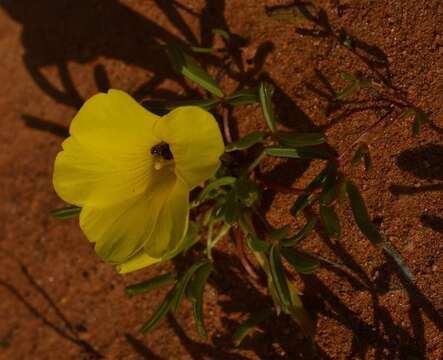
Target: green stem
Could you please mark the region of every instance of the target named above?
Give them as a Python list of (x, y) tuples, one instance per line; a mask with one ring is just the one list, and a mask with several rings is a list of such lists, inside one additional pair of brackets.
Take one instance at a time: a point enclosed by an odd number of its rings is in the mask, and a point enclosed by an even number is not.
[(261, 161), (265, 158), (266, 154), (263, 150), (257, 157), (248, 167), (246, 172), (249, 173), (253, 171), (261, 162)]
[(208, 257), (212, 262), (212, 250), (218, 242), (220, 240), (225, 236), (230, 229), (231, 225), (225, 223), (221, 228), (219, 232), (216, 237), (212, 240), (212, 223), (210, 227), (211, 231), (211, 238), (209, 238), (209, 230), (208, 233), (207, 252)]

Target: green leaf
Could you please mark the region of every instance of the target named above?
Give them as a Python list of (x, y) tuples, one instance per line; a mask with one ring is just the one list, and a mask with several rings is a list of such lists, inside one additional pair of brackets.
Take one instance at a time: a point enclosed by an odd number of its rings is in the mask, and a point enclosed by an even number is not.
[(324, 159), (326, 160), (331, 158), (331, 154), (326, 150), (322, 148), (312, 147), (293, 148), (285, 147), (268, 147), (264, 150), (267, 155), (277, 157), (293, 158), (308, 159)]
[(52, 210), (51, 213), (52, 216), (57, 219), (69, 219), (75, 217), (79, 215), (81, 211), (81, 208), (76, 206), (68, 206), (70, 207), (66, 207), (58, 209)]
[(337, 169), (335, 166), (329, 166), (327, 174), (324, 183), (322, 191), (320, 194), (319, 199), (321, 205), (327, 205), (331, 203), (337, 196), (337, 184), (338, 180)]
[(263, 113), (267, 124), (269, 128), (272, 132), (276, 132), (276, 121), (273, 108), (272, 97), (276, 88), (271, 84), (267, 82), (261, 82), (259, 88), (259, 97)]
[(247, 149), (260, 142), (264, 139), (265, 135), (265, 133), (260, 131), (256, 131), (248, 134), (244, 137), (227, 145), (225, 148), (225, 152), (230, 152), (234, 151), (243, 150)]
[(319, 268), (320, 264), (317, 260), (309, 258), (307, 256), (300, 254), (300, 253), (289, 248), (282, 248), (282, 255), (286, 260), (298, 273), (307, 274), (311, 274)]
[(208, 278), (213, 269), (212, 263), (206, 263), (198, 269), (193, 280), (189, 283), (187, 291), (188, 296), (189, 300), (193, 303), (193, 312), (195, 321), (199, 335), (206, 338), (207, 334), (204, 324), (203, 317), (203, 298), (204, 288)]
[(289, 290), (287, 281), (281, 261), (281, 257), (279, 248), (277, 244), (271, 246), (269, 258), (271, 276), (274, 283), (277, 293), (282, 305), (283, 310), (287, 313), (291, 310), (292, 304)]
[(328, 236), (333, 237), (339, 238), (341, 234), (341, 228), (339, 219), (337, 215), (333, 206), (327, 206), (321, 205), (320, 208), (320, 216), (322, 220), (326, 232)]
[(404, 260), (400, 254), (395, 250), (391, 244), (385, 241), (383, 244), (383, 249), (387, 255), (388, 255), (392, 258), (399, 268), (401, 272), (408, 282), (412, 284), (415, 280), (414, 276), (406, 264)]
[(306, 3), (307, 4), (299, 5), (281, 6), (270, 8), (266, 8), (266, 14), (270, 17), (276, 20), (285, 22), (290, 23), (297, 23), (302, 20), (307, 19), (314, 19), (315, 7), (310, 4)]
[(288, 147), (302, 147), (319, 145), (325, 143), (326, 140), (323, 133), (305, 133), (299, 134), (284, 132), (278, 132), (274, 135), (281, 145)]
[(357, 149), (351, 161), (352, 165), (356, 166), (360, 164), (363, 159), (364, 162), (366, 172), (367, 171), (369, 171), (372, 167), (372, 163), (369, 151), (369, 148), (367, 144), (361, 144)]
[(207, 259), (203, 259), (193, 264), (181, 277), (176, 285), (176, 289), (174, 297), (172, 301), (171, 309), (174, 313), (178, 308), (185, 293), (188, 284), (194, 273), (201, 267), (210, 261)]
[(127, 295), (132, 296), (138, 294), (147, 292), (161, 287), (176, 281), (176, 274), (171, 272), (172, 273), (167, 273), (136, 284), (130, 285), (125, 288)]
[(340, 75), (340, 77), (344, 80), (349, 81), (353, 81), (357, 80), (355, 76), (351, 74), (345, 72), (341, 72)]
[(235, 106), (251, 104), (260, 102), (257, 89), (244, 89), (238, 91), (231, 95), (224, 98), (223, 101), (233, 106)]
[(349, 180), (346, 185), (346, 189), (356, 223), (360, 230), (374, 245), (378, 245), (383, 242), (383, 238), (376, 226), (372, 222), (369, 215), (367, 210), (363, 199), (356, 185)]
[(220, 178), (213, 181), (208, 184), (200, 193), (195, 201), (194, 200), (193, 207), (194, 207), (210, 198), (213, 198), (218, 195), (219, 189), (224, 186), (230, 186), (234, 184), (237, 180), (235, 177), (227, 176)]
[(350, 84), (345, 87), (342, 91), (337, 94), (336, 98), (337, 100), (341, 100), (351, 95), (357, 91), (359, 89), (360, 85), (360, 81), (358, 80), (353, 80)]
[(307, 224), (298, 232), (293, 236), (290, 238), (286, 239), (282, 242), (282, 246), (287, 247), (291, 247), (295, 245), (300, 241), (310, 235), (310, 234), (314, 228), (318, 220), (314, 217), (310, 217), (308, 220)]
[(420, 132), (422, 125), (429, 122), (429, 120), (428, 116), (424, 112), (420, 110), (416, 110), (415, 112), (415, 116), (413, 126), (413, 132), (414, 136), (417, 136)]
[(222, 210), (223, 215), (226, 222), (231, 225), (235, 223), (237, 220), (240, 214), (240, 204), (237, 198), (236, 194), (235, 189), (233, 189), (227, 194), (225, 203)]
[(211, 99), (204, 99), (186, 100), (174, 101), (152, 100), (145, 100), (141, 103), (145, 108), (154, 113), (159, 115), (163, 115), (176, 108), (182, 106), (197, 106), (202, 108), (206, 110), (211, 110), (222, 100), (213, 98)]
[(299, 295), (296, 287), (292, 282), (288, 282), (288, 284), (292, 305), (290, 311), (291, 316), (297, 323), (300, 327), (304, 335), (307, 336), (312, 337), (314, 333), (314, 326), (305, 309)]
[(306, 194), (304, 194), (299, 195), (299, 196), (293, 205), (290, 210), (291, 214), (295, 217), (304, 209), (308, 206), (309, 206), (313, 198), (312, 195), (304, 193)]
[(230, 36), (228, 32), (226, 30), (219, 28), (214, 28), (213, 30), (212, 28), (212, 33), (215, 34), (219, 35), (227, 41), (231, 40), (230, 39)]
[(306, 188), (307, 191), (311, 191), (316, 189), (322, 185), (325, 181), (330, 170), (330, 164), (327, 164), (323, 170), (312, 180)]
[(250, 334), (257, 326), (271, 318), (275, 314), (272, 309), (266, 309), (252, 314), (251, 313), (250, 317), (237, 328), (233, 335), (234, 344), (237, 348), (246, 336)]
[(140, 327), (140, 332), (145, 333), (146, 333), (154, 328), (158, 323), (167, 313), (171, 307), (172, 305), (175, 293), (175, 288), (174, 288), (169, 291), (163, 302), (157, 309), (148, 321)]
[(169, 43), (167, 49), (168, 47), (168, 54), (175, 71), (179, 73), (193, 81), (216, 96), (223, 97), (224, 95), (218, 84), (216, 82), (200, 65), (196, 60), (184, 51), (183, 51), (181, 47), (175, 44)]
[(270, 237), (274, 240), (279, 241), (287, 236), (289, 229), (289, 225), (286, 225), (280, 228), (271, 230), (269, 234)]
[(258, 237), (257, 235), (250, 233), (247, 237), (246, 239), (248, 247), (253, 251), (260, 252), (267, 252), (269, 249), (269, 244), (259, 238)]

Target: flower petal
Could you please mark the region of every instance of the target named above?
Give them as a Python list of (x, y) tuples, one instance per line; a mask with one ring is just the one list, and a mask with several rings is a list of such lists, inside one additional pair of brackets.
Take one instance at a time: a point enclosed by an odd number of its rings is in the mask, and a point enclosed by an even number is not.
[(189, 208), (189, 187), (177, 176), (175, 184), (168, 197), (166, 198), (157, 220), (155, 227), (151, 235), (149, 240), (145, 243), (144, 250), (149, 256), (156, 258), (164, 257), (169, 252), (173, 251), (185, 236), (188, 228)]
[(185, 237), (181, 240), (173, 250), (167, 252), (160, 258), (155, 258), (148, 255), (143, 249), (136, 254), (125, 262), (117, 266), (117, 271), (121, 274), (132, 272), (154, 264), (168, 260), (174, 257), (183, 251), (187, 249), (193, 245), (199, 239), (198, 234), (198, 229), (196, 225), (191, 222), (189, 222), (187, 233)]
[(225, 150), (221, 133), (215, 118), (208, 112), (198, 107), (192, 106), (183, 106), (175, 109), (157, 121), (154, 127), (154, 134), (163, 141), (169, 144), (174, 157), (176, 172), (188, 185), (191, 189), (212, 176), (219, 166), (219, 159)]
[[(170, 171), (164, 170), (150, 190), (136, 197), (105, 207), (95, 207), (87, 206), (82, 209), (80, 216), (80, 227), (90, 241), (96, 243), (95, 249), (97, 253), (103, 260), (119, 264), (126, 261), (140, 251), (149, 239), (151, 239), (157, 228), (160, 215), (165, 204), (174, 192), (177, 177)], [(159, 248), (167, 247), (170, 240), (166, 236), (154, 238), (160, 243), (155, 245)]]
[(151, 257), (142, 250), (125, 262), (117, 266), (117, 271), (121, 274), (123, 274), (135, 271), (154, 264), (164, 260), (161, 258), (155, 258)]
[(106, 94), (99, 94), (94, 96), (85, 103), (72, 121), (70, 129), (71, 136), (63, 143), (63, 151), (59, 153), (56, 159), (53, 178), (54, 187), (59, 196), (67, 202), (80, 206), (100, 206), (117, 203), (143, 193), (148, 187), (155, 171), (152, 165), (151, 147), (160, 141), (153, 134), (153, 126), (158, 117), (146, 110), (127, 94), (117, 90), (111, 90)]

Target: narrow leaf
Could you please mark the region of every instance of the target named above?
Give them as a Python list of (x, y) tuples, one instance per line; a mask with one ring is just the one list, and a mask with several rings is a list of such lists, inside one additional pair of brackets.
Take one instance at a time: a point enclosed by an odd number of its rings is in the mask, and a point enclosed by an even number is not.
[(272, 99), (275, 89), (273, 85), (267, 82), (261, 82), (259, 88), (259, 97), (261, 104), (263, 113), (267, 124), (269, 128), (272, 132), (276, 132), (276, 123), (273, 106)]
[(253, 251), (260, 252), (265, 252), (269, 250), (269, 244), (259, 238), (255, 235), (255, 237), (253, 234), (249, 234), (246, 239), (248, 247)]
[(279, 247), (275, 244), (271, 247), (269, 256), (270, 270), (271, 274), (277, 293), (282, 305), (284, 311), (289, 312), (291, 308), (292, 304), (291, 300), (287, 281), (281, 261), (281, 257)]
[(136, 284), (130, 285), (125, 288), (127, 295), (132, 296), (138, 294), (147, 292), (161, 287), (176, 281), (176, 273), (166, 273), (142, 282)]
[(230, 152), (234, 151), (243, 150), (247, 149), (260, 142), (264, 139), (265, 135), (265, 133), (260, 131), (256, 131), (248, 134), (244, 137), (227, 145), (225, 148), (225, 152)]
[(237, 328), (233, 335), (234, 344), (236, 347), (239, 346), (245, 337), (254, 331), (257, 326), (271, 318), (275, 313), (270, 309), (267, 309), (251, 314), (250, 317)]
[(195, 206), (205, 201), (209, 198), (212, 198), (211, 193), (216, 192), (223, 186), (228, 186), (233, 185), (236, 181), (237, 179), (235, 177), (227, 176), (215, 180), (210, 183), (203, 189), (194, 202)]
[(291, 148), (289, 147), (265, 147), (265, 153), (270, 156), (279, 157), (293, 158), (308, 159), (324, 159), (326, 160), (331, 158), (331, 154), (326, 150), (322, 148), (312, 147)]
[(312, 195), (306, 194), (301, 194), (297, 199), (293, 205), (290, 210), (291, 214), (295, 217), (304, 209), (310, 204), (313, 198)]
[(174, 297), (175, 291), (175, 287), (174, 289), (170, 290), (163, 302), (157, 309), (149, 320), (140, 328), (140, 332), (145, 333), (146, 333), (154, 328), (162, 318), (166, 315), (170, 308), (171, 308)]
[(320, 208), (320, 216), (322, 220), (326, 232), (328, 236), (333, 237), (339, 238), (341, 234), (341, 228), (339, 219), (337, 215), (333, 206), (327, 206), (321, 205)]
[(208, 278), (213, 269), (212, 263), (207, 263), (199, 268), (196, 273), (194, 278), (188, 286), (188, 296), (190, 300), (193, 304), (193, 312), (195, 321), (199, 335), (206, 338), (207, 334), (204, 324), (203, 317), (203, 298), (204, 288)]
[(224, 97), (223, 93), (219, 86), (215, 81), (200, 65), (196, 60), (184, 51), (177, 45), (173, 44), (168, 44), (168, 53), (172, 64), (176, 72), (177, 72), (188, 78), (196, 83), (213, 94), (219, 97)]
[(286, 132), (278, 132), (275, 136), (281, 145), (289, 147), (302, 147), (319, 145), (325, 143), (326, 139), (323, 133), (307, 133), (297, 134)]
[(337, 94), (336, 99), (339, 100), (344, 99), (344, 98), (349, 96), (358, 90), (360, 86), (360, 82), (358, 80), (354, 80), (348, 85), (340, 92)]
[(352, 182), (348, 181), (346, 185), (347, 194), (350, 201), (355, 221), (361, 232), (375, 245), (380, 244), (383, 240), (383, 238), (376, 226), (372, 222), (369, 215), (367, 210), (363, 199), (356, 185)]
[(415, 112), (415, 116), (413, 126), (413, 133), (416, 137), (420, 132), (421, 128), (423, 124), (427, 123), (429, 120), (427, 116), (424, 112), (420, 110), (416, 110)]
[(343, 80), (350, 81), (355, 81), (356, 79), (357, 78), (353, 75), (345, 72), (341, 72), (340, 75), (340, 76)]
[(337, 168), (334, 166), (330, 166), (327, 173), (326, 179), (325, 179), (322, 191), (320, 194), (319, 198), (320, 204), (324, 205), (328, 205), (329, 204), (336, 198), (337, 194), (337, 180), (338, 182)]
[(69, 219), (75, 217), (79, 215), (81, 211), (81, 208), (76, 206), (71, 206), (63, 208), (57, 209), (51, 211), (51, 214), (54, 218), (59, 219)]
[(325, 181), (328, 174), (330, 170), (330, 165), (328, 164), (309, 184), (306, 189), (307, 191), (311, 191), (316, 189), (322, 185)]
[(298, 272), (304, 274), (310, 274), (314, 272), (319, 268), (320, 264), (317, 260), (309, 258), (303, 255), (292, 249), (288, 248), (283, 248), (282, 251), (283, 256), (290, 265)]
[(315, 226), (317, 222), (317, 220), (315, 217), (311, 217), (303, 228), (293, 236), (290, 238), (286, 239), (282, 242), (282, 246), (287, 247), (291, 247), (295, 245), (300, 241), (305, 238), (311, 233)]
[(208, 263), (210, 261), (206, 259), (199, 261), (195, 263), (185, 272), (176, 285), (176, 289), (174, 297), (172, 301), (171, 309), (174, 313), (178, 308), (185, 293), (188, 284), (191, 278), (196, 271), (202, 266)]
[(245, 89), (238, 91), (231, 95), (224, 98), (223, 101), (233, 106), (235, 106), (251, 104), (260, 102), (260, 98), (259, 98), (257, 89)]
[(231, 40), (230, 39), (230, 36), (228, 32), (226, 30), (219, 28), (214, 28), (213, 30), (212, 28), (212, 33), (215, 34), (219, 35), (225, 39), (227, 41)]
[(309, 317), (304, 307), (297, 290), (296, 286), (292, 282), (288, 282), (288, 284), (292, 305), (290, 310), (290, 314), (300, 327), (302, 331), (305, 336), (313, 336), (315, 328), (313, 322)]

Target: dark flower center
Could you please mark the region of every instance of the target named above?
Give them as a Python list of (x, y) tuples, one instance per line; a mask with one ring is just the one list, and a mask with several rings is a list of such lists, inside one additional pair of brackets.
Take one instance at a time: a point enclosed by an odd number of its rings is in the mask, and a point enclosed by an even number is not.
[(169, 144), (165, 143), (166, 142), (162, 142), (152, 147), (150, 153), (155, 156), (160, 156), (164, 159), (167, 160), (171, 160), (173, 159), (173, 155), (170, 149)]

